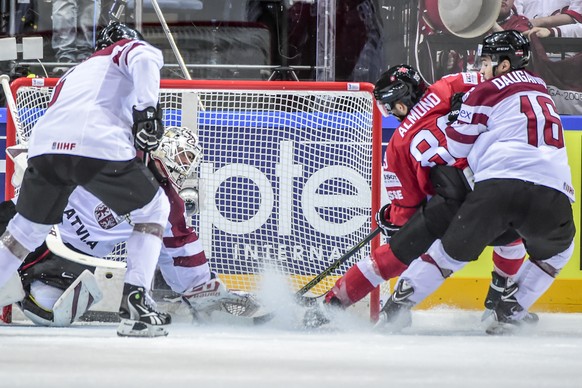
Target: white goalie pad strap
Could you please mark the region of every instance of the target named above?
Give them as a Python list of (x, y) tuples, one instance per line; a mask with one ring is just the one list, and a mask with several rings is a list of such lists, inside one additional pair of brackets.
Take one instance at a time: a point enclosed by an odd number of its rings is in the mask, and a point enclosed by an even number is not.
[[(11, 179), (11, 183), (15, 188), (19, 188), (21, 186), (23, 177), (27, 167), (27, 161), (28, 155), (26, 150), (16, 154), (14, 157), (10, 155), (14, 155), (7, 149), (7, 154), (11, 156), (14, 163), (14, 172)], [(21, 149), (14, 149), (14, 147), (12, 151), (18, 151)]]
[(25, 294), (19, 274), (15, 272), (12, 277), (10, 277), (6, 284), (0, 288), (0, 306), (4, 306), (9, 305), (13, 303), (21, 301), (25, 296)]
[(102, 299), (103, 295), (94, 276), (89, 270), (85, 270), (81, 274), (61, 296), (55, 303), (53, 309), (54, 318), (52, 326), (67, 326), (81, 317), (93, 304), (98, 302)]

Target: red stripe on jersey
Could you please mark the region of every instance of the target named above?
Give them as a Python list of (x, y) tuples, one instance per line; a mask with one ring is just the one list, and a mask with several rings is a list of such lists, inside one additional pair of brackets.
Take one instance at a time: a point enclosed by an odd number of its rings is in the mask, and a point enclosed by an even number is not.
[(184, 202), (178, 194), (173, 188), (170, 182), (167, 181), (160, 184), (169, 199), (170, 205), (170, 209), (169, 222), (171, 226), (172, 237), (164, 237), (163, 240), (164, 246), (168, 248), (179, 248), (198, 240), (198, 236), (193, 229), (187, 226), (184, 215)]
[(197, 254), (189, 256), (177, 257), (173, 257), (174, 261), (173, 263), (175, 267), (196, 267), (205, 264), (207, 260), (204, 252), (203, 251)]
[(190, 243), (192, 243), (198, 240), (197, 234), (192, 231), (186, 234), (170, 237), (164, 237), (163, 240), (164, 246), (168, 248), (180, 248)]
[(456, 142), (464, 144), (474, 144), (478, 137), (478, 135), (468, 135), (462, 134), (454, 129), (452, 126), (447, 126), (446, 130), (446, 136), (450, 139)]

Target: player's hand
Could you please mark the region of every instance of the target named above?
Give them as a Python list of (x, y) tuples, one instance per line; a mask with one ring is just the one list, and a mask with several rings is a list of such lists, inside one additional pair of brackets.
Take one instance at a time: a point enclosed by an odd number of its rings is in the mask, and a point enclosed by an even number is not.
[(395, 225), (390, 222), (390, 214), (391, 204), (387, 204), (382, 207), (376, 214), (375, 218), (379, 228), (381, 228), (382, 232), (385, 236), (391, 237), (401, 228)]
[(162, 111), (158, 103), (157, 109), (151, 106), (139, 111), (133, 107), (133, 120), (134, 118), (133, 130), (135, 146), (139, 149), (145, 151), (151, 151), (157, 149), (164, 133), (164, 128), (162, 120)]
[(448, 123), (452, 123), (457, 120), (463, 100), (464, 93), (455, 93), (451, 98), (451, 103), (450, 112), (448, 116)]

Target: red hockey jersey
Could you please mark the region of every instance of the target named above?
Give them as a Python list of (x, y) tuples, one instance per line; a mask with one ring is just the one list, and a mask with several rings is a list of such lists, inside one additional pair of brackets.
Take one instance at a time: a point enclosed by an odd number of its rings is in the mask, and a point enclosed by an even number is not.
[(459, 162), (449, 154), (446, 143), (445, 130), (452, 96), (456, 93), (468, 91), (483, 80), (481, 74), (474, 72), (465, 72), (446, 76), (429, 87), (421, 99), (411, 110), (395, 131), (387, 147), (384, 162), (384, 181), (388, 196), (392, 203), (391, 209), (390, 220), (394, 225), (403, 225), (426, 199), (434, 193), (432, 185), (429, 179), (429, 172), (431, 167), (438, 164), (445, 165), (463, 164), (464, 160)]

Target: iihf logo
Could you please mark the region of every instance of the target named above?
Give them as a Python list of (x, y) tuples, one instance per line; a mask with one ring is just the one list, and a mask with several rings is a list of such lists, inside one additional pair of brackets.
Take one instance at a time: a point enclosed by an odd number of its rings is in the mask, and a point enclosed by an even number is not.
[(76, 143), (60, 142), (53, 142), (52, 145), (52, 149), (55, 150), (71, 150), (75, 149), (77, 144)]

